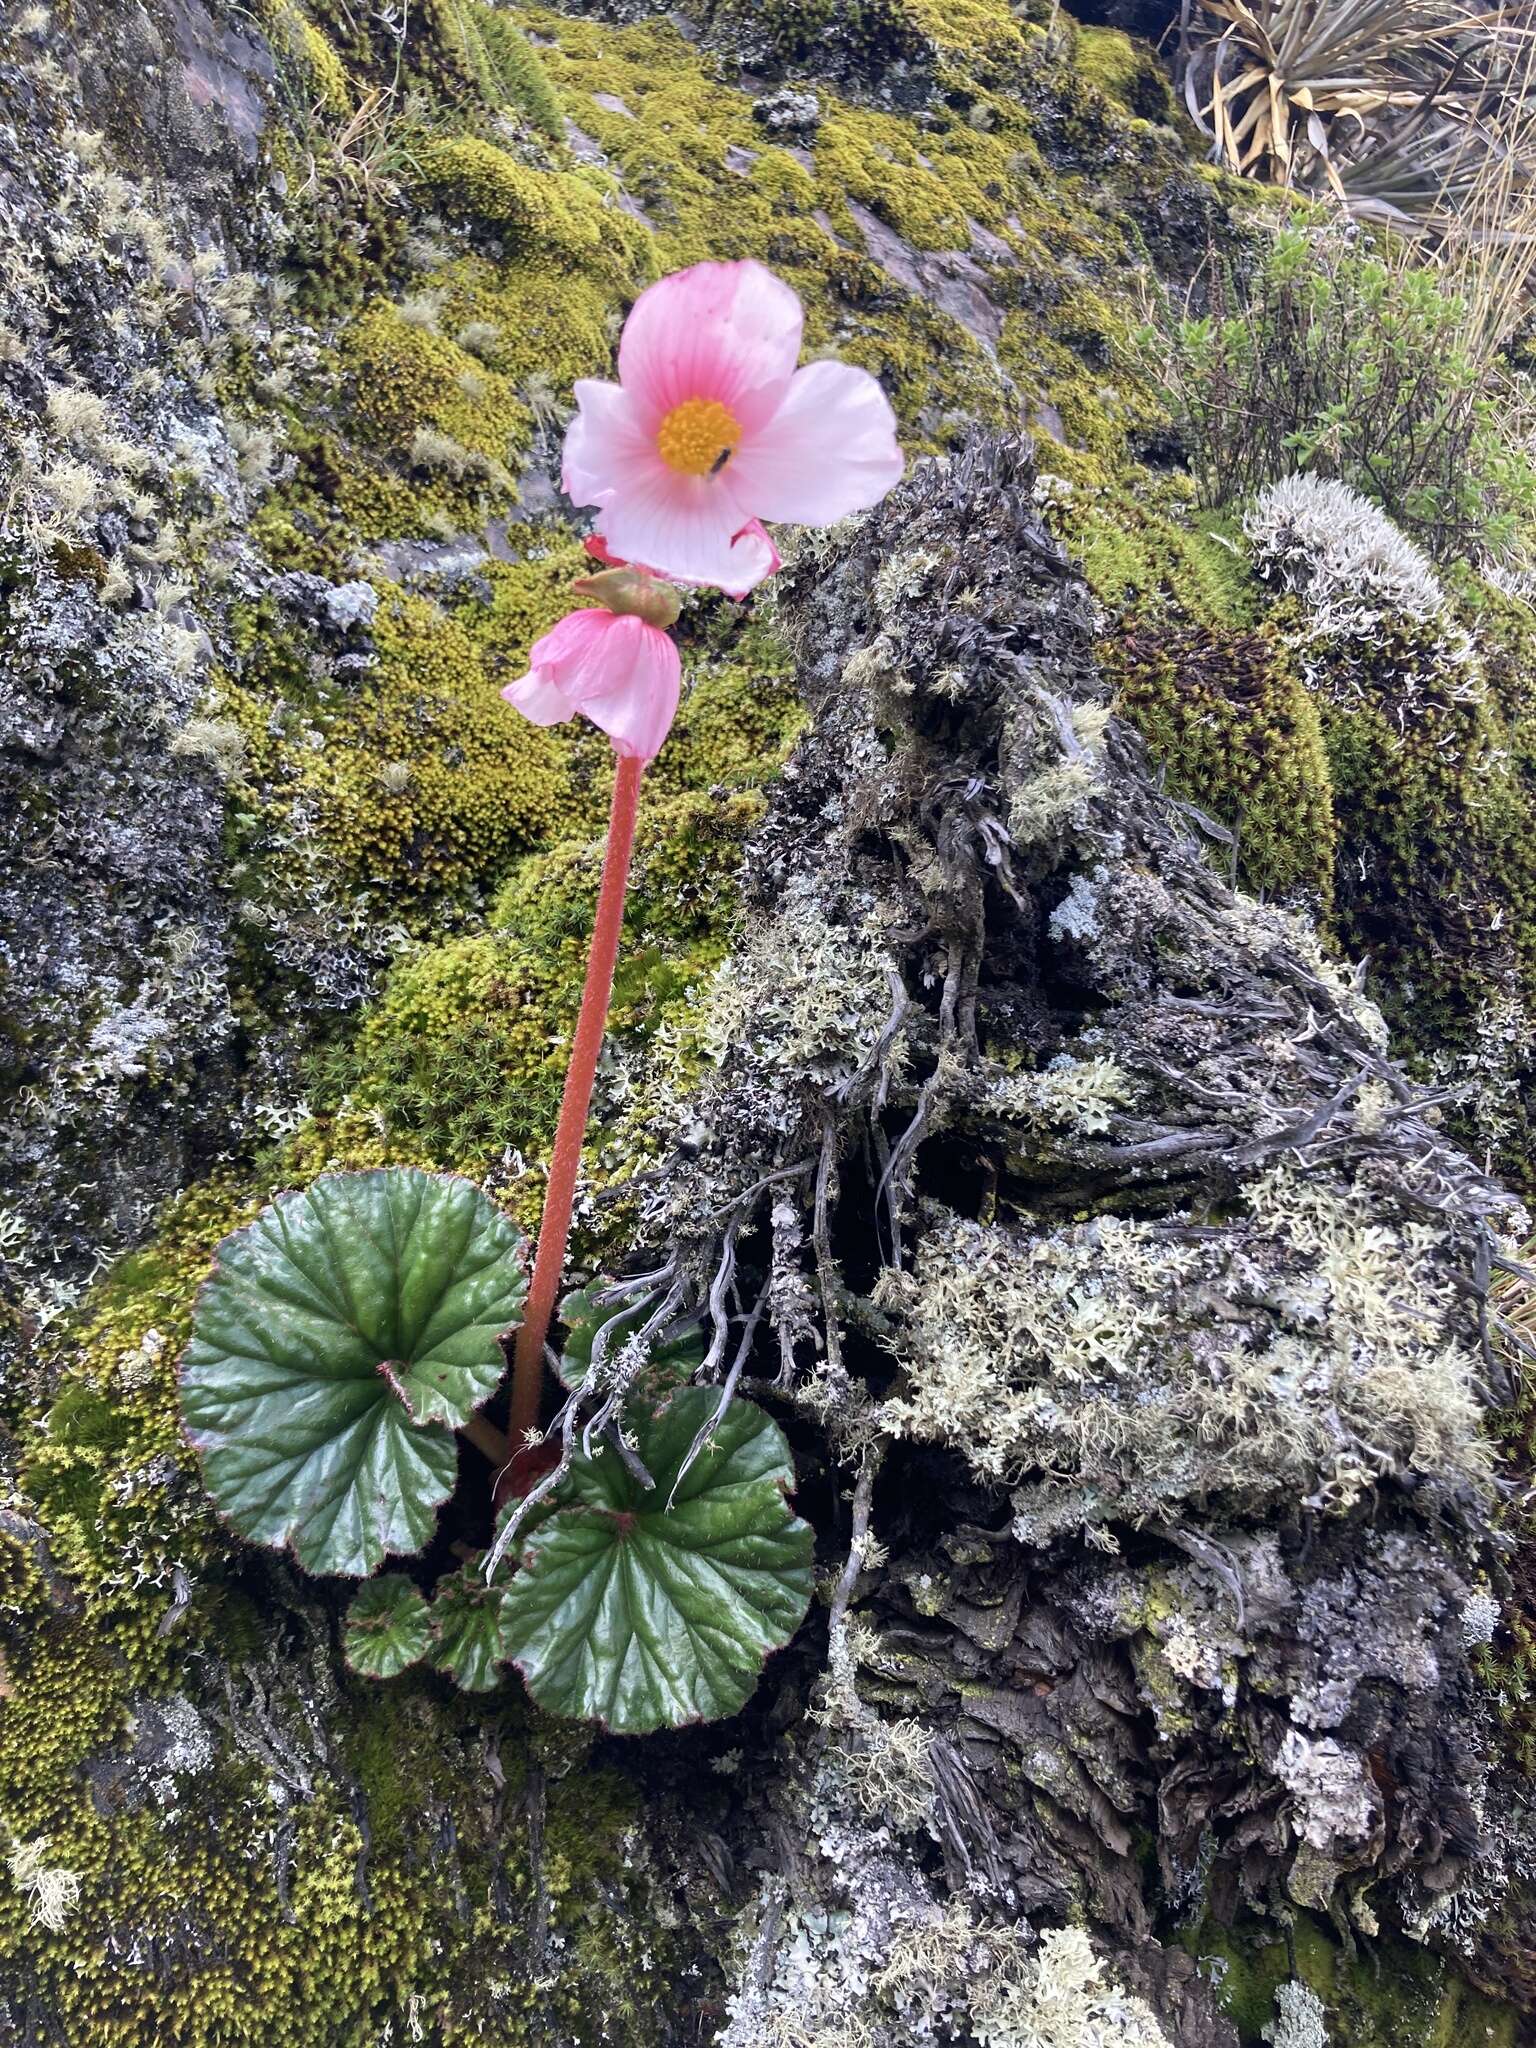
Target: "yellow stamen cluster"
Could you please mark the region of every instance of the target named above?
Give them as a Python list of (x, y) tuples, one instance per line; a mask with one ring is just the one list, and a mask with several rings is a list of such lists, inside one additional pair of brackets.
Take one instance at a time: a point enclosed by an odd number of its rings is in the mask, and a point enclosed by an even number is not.
[(702, 476), (718, 472), (734, 450), (741, 436), (741, 426), (727, 407), (717, 400), (694, 398), (677, 405), (662, 418), (657, 435), (658, 450), (669, 467), (680, 474)]

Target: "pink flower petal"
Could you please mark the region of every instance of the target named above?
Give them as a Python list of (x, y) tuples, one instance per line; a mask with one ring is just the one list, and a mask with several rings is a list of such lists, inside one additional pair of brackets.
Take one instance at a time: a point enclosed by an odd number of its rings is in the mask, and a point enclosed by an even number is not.
[(896, 439), (895, 415), (877, 381), (863, 369), (832, 362), (815, 362), (796, 371), (783, 406), (762, 429), (744, 440), (727, 468), (737, 494), (760, 518), (824, 525), (876, 504), (902, 476), (906, 463)]
[(741, 560), (733, 556), (732, 541), (749, 521), (751, 508), (740, 503), (729, 468), (717, 478), (677, 475), (658, 462), (656, 475), (609, 493), (600, 511), (603, 535), (610, 551), (631, 561), (647, 563), (659, 576), (739, 590), (744, 582)]
[(612, 621), (608, 612), (588, 609), (566, 615), (530, 648), (528, 674), (503, 688), (501, 695), (532, 722), (545, 727), (574, 717), (579, 709), (579, 681), (590, 659), (601, 657), (605, 621)]
[(582, 663), (600, 653), (612, 615), (603, 609), (585, 608), (566, 615), (533, 645), (530, 651), (530, 666), (534, 669), (548, 668), (560, 675), (563, 687)]
[(609, 735), (618, 754), (649, 760), (661, 748), (676, 713), (682, 672), (676, 647), (666, 633), (634, 616), (618, 616), (605, 609), (588, 609), (567, 615), (532, 647), (529, 674), (503, 689), (502, 695), (534, 723), (547, 726), (581, 713)]
[(681, 668), (677, 648), (668, 635), (633, 615), (616, 618), (605, 640), (606, 663), (602, 682), (582, 695), (581, 712), (607, 734), (619, 756), (650, 760), (660, 751), (675, 717), (680, 696)]
[[(619, 568), (631, 566), (625, 559), (614, 554), (610, 551), (602, 534), (595, 532), (584, 537), (582, 544), (585, 552), (593, 559), (605, 566)], [(640, 564), (634, 565), (645, 569), (648, 565)]]
[(520, 679), (503, 687), (500, 693), (504, 699), (535, 725), (546, 727), (562, 722), (574, 715), (575, 709), (557, 683), (552, 680), (548, 670), (532, 669)]
[(568, 427), (563, 448), (563, 483), (567, 494), (576, 505), (600, 505), (624, 478), (643, 477), (664, 466), (652, 438), (642, 430), (632, 399), (619, 384), (584, 378), (573, 386), (578, 410)]
[(634, 399), (641, 424), (651, 434), (666, 413), (689, 399), (717, 400), (731, 411), (746, 434), (754, 433), (772, 417), (788, 390), (800, 349), (803, 315), (794, 291), (755, 260), (726, 263), (702, 263), (658, 281), (641, 293), (626, 321), (619, 347), (620, 381)]
[(737, 582), (720, 585), (726, 596), (740, 600), (782, 567), (782, 557), (760, 520), (752, 519), (733, 539), (730, 553)]
[[(782, 567), (782, 557), (760, 521), (752, 520), (732, 540), (730, 559), (737, 582), (720, 586), (726, 596), (739, 600)], [(653, 576), (663, 575), (650, 563), (631, 564), (610, 549), (603, 533), (593, 533), (584, 538), (583, 547), (590, 557), (608, 567), (636, 566)], [(687, 582), (683, 577), (673, 577), (675, 582)]]

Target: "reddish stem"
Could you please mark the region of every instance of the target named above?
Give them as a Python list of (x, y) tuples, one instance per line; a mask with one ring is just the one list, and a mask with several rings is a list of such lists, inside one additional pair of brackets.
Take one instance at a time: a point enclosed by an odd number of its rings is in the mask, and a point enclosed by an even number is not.
[(478, 1413), (470, 1416), (460, 1429), (461, 1436), (497, 1467), (507, 1464), (509, 1454), (508, 1437), (488, 1418)]
[(643, 761), (627, 757), (617, 760), (607, 846), (581, 1004), (567, 1070), (525, 1316), (516, 1343), (509, 1435), (514, 1451), (536, 1425), (542, 1389), (545, 1343), (561, 1281), (590, 1102), (605, 1029), (621, 932)]

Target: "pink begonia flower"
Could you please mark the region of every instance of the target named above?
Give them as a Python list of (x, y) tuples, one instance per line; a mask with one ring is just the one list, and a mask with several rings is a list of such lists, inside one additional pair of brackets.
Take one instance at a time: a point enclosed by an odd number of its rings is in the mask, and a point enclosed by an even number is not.
[(662, 748), (680, 702), (681, 668), (678, 651), (669, 634), (638, 616), (588, 608), (566, 616), (531, 647), (529, 673), (501, 689), (503, 697), (536, 725), (549, 726), (581, 714), (605, 731), (619, 756), (648, 761)]
[[(739, 584), (720, 586), (726, 596), (739, 600), (782, 567), (782, 557), (760, 521), (753, 520), (733, 539), (731, 559), (740, 579)], [(611, 567), (634, 566), (644, 568), (648, 574), (660, 576), (662, 572), (649, 565), (630, 565), (610, 550), (603, 535), (599, 533), (587, 536), (583, 543), (586, 552), (597, 561)], [(689, 586), (692, 580), (681, 576), (671, 579)]]
[(743, 592), (768, 573), (754, 521), (772, 520), (822, 526), (877, 503), (904, 473), (893, 412), (877, 381), (865, 370), (824, 360), (797, 369), (803, 314), (796, 293), (756, 261), (704, 262), (652, 284), (639, 296), (625, 324), (619, 346), (619, 383), (581, 379), (574, 387), (579, 411), (566, 432), (564, 486), (574, 504), (598, 508), (598, 528), (614, 555), (653, 566), (664, 576)]

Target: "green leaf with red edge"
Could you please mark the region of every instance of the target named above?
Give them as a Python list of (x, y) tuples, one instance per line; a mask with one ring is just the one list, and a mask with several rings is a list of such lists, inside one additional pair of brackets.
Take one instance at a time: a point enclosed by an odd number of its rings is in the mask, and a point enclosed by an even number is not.
[(282, 1195), (251, 1224), (225, 1239), (197, 1301), (192, 1338), (181, 1364), (182, 1414), (215, 1501), (241, 1535), (269, 1546), (289, 1543), (307, 1570), (368, 1576), (387, 1554), (417, 1551), (431, 1538), (438, 1508), (456, 1482), (457, 1448), (451, 1432), (494, 1392), (505, 1370), (498, 1340), (520, 1317), (526, 1287), (520, 1234), (469, 1181), (409, 1167), (324, 1176), (305, 1191)]
[(490, 1691), (503, 1679), (511, 1653), (507, 1624), (505, 1583), (487, 1585), (479, 1564), (473, 1564), (439, 1582), (430, 1612), (434, 1637), (431, 1660), (435, 1667), (451, 1676), (464, 1691)]
[(351, 1601), (344, 1626), (343, 1647), (348, 1665), (361, 1675), (382, 1679), (392, 1677), (425, 1657), (432, 1643), (431, 1611), (425, 1597), (411, 1580), (400, 1574), (386, 1574), (365, 1582)]
[(602, 1721), (615, 1732), (640, 1733), (733, 1714), (751, 1697), (767, 1655), (786, 1644), (804, 1618), (812, 1588), (814, 1534), (786, 1503), (795, 1477), (787, 1443), (766, 1412), (745, 1401), (731, 1401), (710, 1444), (684, 1473), (692, 1443), (719, 1401), (714, 1389), (691, 1387), (677, 1392), (659, 1413), (634, 1418), (635, 1449), (656, 1484), (648, 1493), (611, 1450), (573, 1461), (554, 1512), (528, 1536), (505, 1595), (508, 1648), (537, 1703), (556, 1714)]

